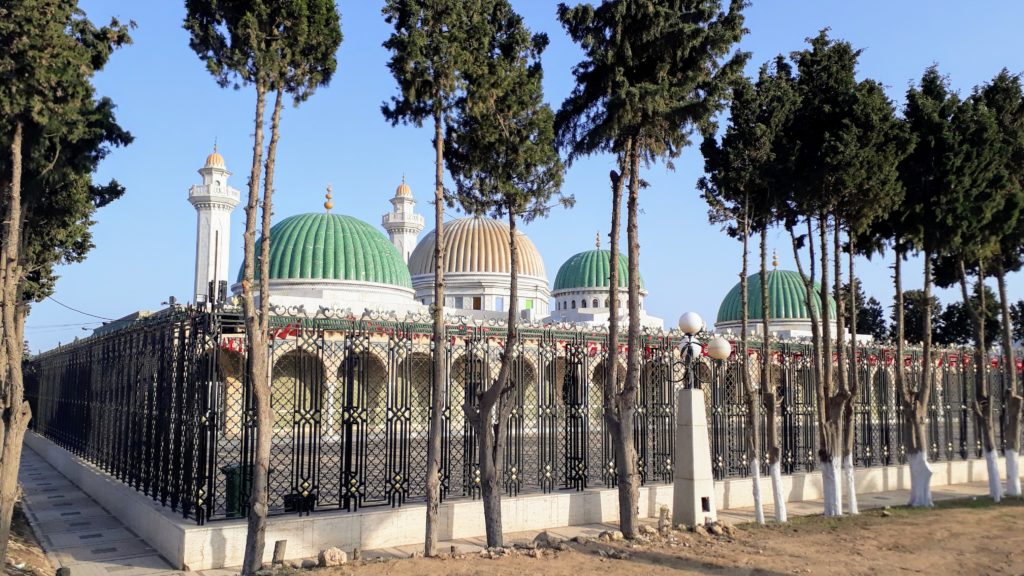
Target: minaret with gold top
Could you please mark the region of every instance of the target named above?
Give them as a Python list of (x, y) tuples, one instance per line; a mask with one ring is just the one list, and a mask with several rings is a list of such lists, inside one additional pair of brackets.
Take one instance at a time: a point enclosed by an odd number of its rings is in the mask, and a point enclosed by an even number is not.
[[(217, 296), (215, 292), (220, 281), (228, 281), (231, 213), (240, 204), (240, 191), (228, 185), (228, 179), (231, 174), (227, 169), (223, 157), (219, 154), (215, 144), (213, 152), (207, 157), (205, 164), (198, 172), (202, 178), (202, 184), (194, 185), (189, 189), (189, 201), (197, 210), (197, 225), (195, 279), (193, 298), (195, 303), (215, 301)], [(210, 292), (210, 282), (214, 284), (214, 293)]]
[(414, 212), (416, 202), (412, 195), (411, 189), (405, 181), (405, 176), (395, 192), (395, 196), (390, 201), (393, 205), (393, 211), (383, 215), (382, 226), (386, 230), (391, 241), (398, 250), (407, 264), (413, 251), (416, 246), (419, 233), (424, 229), (424, 217)]

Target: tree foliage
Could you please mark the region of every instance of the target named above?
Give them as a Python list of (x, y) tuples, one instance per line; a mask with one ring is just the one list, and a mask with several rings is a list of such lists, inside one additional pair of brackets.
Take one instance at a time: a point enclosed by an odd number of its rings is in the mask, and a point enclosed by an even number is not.
[(8, 1), (0, 5), (0, 142), (4, 151), (0, 156), (0, 217), (2, 224), (0, 267), (0, 442), (0, 563), (5, 559), (14, 504), (18, 496), (17, 481), (22, 441), (32, 413), (23, 393), (24, 325), (30, 303), (49, 295), (55, 287), (55, 265), (80, 261), (92, 247), (89, 230), (95, 210), (120, 197), (124, 189), (114, 180), (105, 185), (92, 182), (92, 173), (111, 147), (129, 144), (132, 137), (116, 123), (111, 100), (97, 99), (91, 77), (105, 65), (114, 50), (130, 42), (129, 27), (115, 20), (103, 28), (93, 25), (73, 0)]
[[(877, 341), (883, 341), (890, 337), (889, 329), (886, 323), (884, 309), (881, 303), (873, 296), (868, 297), (864, 291), (860, 279), (856, 278), (854, 282), (855, 290), (853, 295), (858, 311), (856, 326), (854, 332), (858, 334), (868, 334)], [(841, 291), (843, 299), (848, 301), (850, 297), (850, 284), (846, 283), (842, 287)], [(849, 317), (843, 319), (847, 329), (850, 329)]]
[[(903, 295), (904, 325), (904, 337), (906, 342), (919, 345), (923, 342), (924, 324), (925, 295), (923, 290), (906, 290)], [(935, 327), (939, 325), (942, 308), (939, 299), (931, 295), (930, 313), (932, 326)], [(889, 339), (896, 340), (895, 328), (896, 320), (895, 310), (893, 310), (890, 317), (891, 321)]]

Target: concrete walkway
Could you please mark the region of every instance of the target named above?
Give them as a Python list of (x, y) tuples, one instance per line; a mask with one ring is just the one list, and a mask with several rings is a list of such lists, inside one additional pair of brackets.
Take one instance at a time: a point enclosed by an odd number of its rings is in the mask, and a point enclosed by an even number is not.
[[(26, 445), (23, 450), (19, 480), (23, 491), (22, 506), (54, 567), (71, 566), (72, 576), (175, 576), (189, 574), (174, 569), (159, 554), (39, 456)], [(976, 496), (986, 497), (988, 488), (986, 481), (932, 488), (935, 501)], [(858, 495), (860, 510), (905, 504), (910, 492), (906, 490), (890, 491)], [(581, 535), (596, 537), (601, 531), (617, 529), (614, 524), (594, 524), (548, 529), (549, 533), (568, 539)], [(475, 553), (483, 550), (485, 541), (482, 537), (439, 542), (438, 551), (445, 551), (454, 545), (463, 553)], [(419, 544), (364, 552), (364, 557), (404, 558), (422, 549)], [(816, 515), (822, 512), (822, 500), (789, 502), (788, 511), (790, 516)], [(753, 522), (753, 508), (721, 510), (718, 517), (733, 524)], [(530, 542), (538, 531), (507, 533), (506, 542), (510, 544)], [(239, 569), (200, 570), (201, 576), (223, 576), (238, 574)], [(772, 518), (773, 506), (765, 505), (766, 518)], [(656, 524), (656, 519), (645, 519), (645, 523)]]
[(22, 454), (19, 481), (22, 491), (22, 507), (52, 564), (56, 567), (71, 567), (72, 576), (137, 576), (148, 575), (175, 576), (183, 573), (174, 569), (158, 553), (56, 470), (25, 444)]

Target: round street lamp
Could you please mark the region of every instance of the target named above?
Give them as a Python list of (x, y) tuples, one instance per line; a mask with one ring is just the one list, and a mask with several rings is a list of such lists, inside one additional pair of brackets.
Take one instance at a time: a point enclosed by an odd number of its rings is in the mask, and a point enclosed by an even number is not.
[[(688, 387), (699, 388), (701, 384), (696, 376), (696, 364), (699, 360), (704, 348), (698, 338), (700, 336), (707, 336), (705, 332), (705, 324), (700, 315), (694, 312), (686, 312), (678, 319), (678, 326), (685, 336), (680, 344), (681, 358), (681, 363), (685, 368)], [(707, 339), (707, 355), (714, 360), (726, 360), (732, 354), (732, 347), (729, 341), (719, 336), (714, 336)]]
[(712, 338), (708, 344), (708, 352), (709, 356), (716, 360), (724, 360), (728, 359), (732, 352), (732, 346), (730, 342), (724, 338), (717, 336)]

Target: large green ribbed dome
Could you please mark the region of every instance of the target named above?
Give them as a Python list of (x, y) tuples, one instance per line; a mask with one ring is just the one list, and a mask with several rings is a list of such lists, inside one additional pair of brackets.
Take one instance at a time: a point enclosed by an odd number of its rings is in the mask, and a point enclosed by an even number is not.
[[(554, 290), (598, 288), (608, 288), (610, 283), (609, 272), (611, 254), (610, 250), (599, 250), (595, 249), (579, 253), (569, 258), (559, 269), (555, 279)], [(618, 287), (625, 289), (628, 285), (628, 259), (623, 255), (618, 253)], [(642, 275), (639, 279), (641, 287), (643, 287)]]
[[(409, 272), (399, 252), (383, 234), (368, 223), (346, 215), (323, 213), (309, 213), (289, 217), (274, 225), (270, 231), (271, 246), (269, 275), (271, 279), (312, 279), (358, 281), (386, 284), (411, 288)], [(258, 241), (257, 256), (261, 253)], [(260, 272), (257, 261), (257, 277)], [(243, 274), (239, 271), (239, 282)]]
[[(799, 272), (783, 270), (771, 270), (767, 275), (770, 319), (810, 319), (806, 304), (805, 285)], [(719, 308), (716, 323), (742, 322), (741, 286), (738, 282), (724, 298)], [(748, 276), (748, 320), (763, 319), (761, 296), (761, 282), (760, 273)], [(819, 287), (816, 282), (812, 302), (816, 310), (820, 310), (820, 298)], [(831, 320), (835, 320), (835, 302), (830, 295), (828, 299)]]

